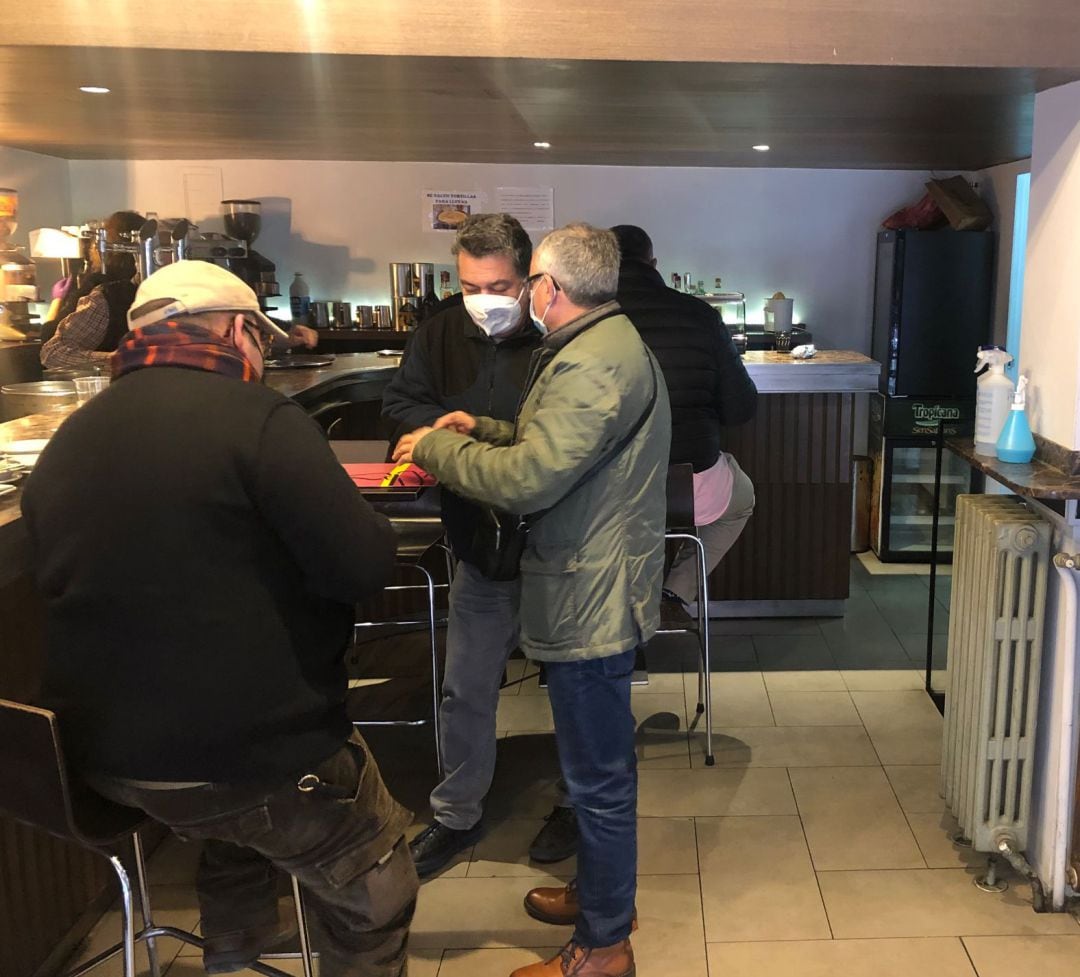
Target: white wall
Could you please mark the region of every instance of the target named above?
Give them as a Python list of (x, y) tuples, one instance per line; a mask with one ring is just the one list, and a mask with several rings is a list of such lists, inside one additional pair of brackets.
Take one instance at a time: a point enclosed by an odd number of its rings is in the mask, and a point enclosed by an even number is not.
[(229, 197), (252, 197), (264, 201), (264, 231), (256, 246), (276, 263), (283, 291), (298, 270), (309, 279), (313, 297), (368, 302), (388, 301), (390, 260), (423, 260), (449, 266), (450, 234), (421, 231), (421, 190), (481, 190), (492, 209), (497, 186), (553, 186), (556, 225), (580, 218), (596, 224), (637, 223), (651, 232), (664, 276), (690, 270), (710, 288), (717, 274), (727, 288), (747, 292), (750, 320), (760, 322), (763, 298), (779, 289), (795, 298), (795, 313), (830, 347), (869, 351), (875, 232), (885, 216), (922, 195), (927, 173), (908, 171), (730, 169), (232, 160), (228, 161), (73, 161), (70, 168), (74, 215), (80, 221), (126, 207), (195, 219), (205, 229), (217, 229), (216, 201)]
[(995, 288), (992, 307), (992, 342), (1001, 345), (1006, 343), (1008, 321), (1016, 197), (1016, 180), (1019, 175), (1030, 171), (1031, 159), (1024, 159), (979, 171), (973, 175), (978, 182), (981, 195), (994, 214), (995, 222), (993, 227), (996, 255)]
[[(1077, 231), (1077, 216), (1080, 212), (1080, 82), (1037, 94), (1035, 105), (1035, 123), (1031, 169), (1032, 177), (1020, 360), (1021, 370), (1030, 376), (1033, 393), (1032, 426), (1043, 435), (1070, 449), (1080, 448), (1080, 314), (1076, 301), (1077, 269), (1080, 265), (1080, 235)], [(1066, 750), (1070, 771), (1075, 770), (1074, 744), (1063, 740), (1062, 719), (1076, 710), (1076, 703), (1063, 701), (1064, 676), (1080, 662), (1077, 635), (1066, 630), (1055, 572), (1051, 571), (1043, 663), (1043, 692), (1039, 708), (1044, 726), (1036, 749), (1035, 828), (1031, 849), (1033, 863), (1040, 877), (1049, 884), (1062, 878), (1065, 866), (1055, 855), (1056, 801), (1063, 793), (1072, 797), (1072, 778), (1058, 778), (1058, 759)], [(1075, 553), (1080, 547), (1080, 527), (1065, 527), (1057, 517), (1049, 517), (1056, 523), (1055, 548)]]
[[(0, 186), (16, 189), (19, 193), (19, 226), (12, 239), (14, 245), (29, 246), (28, 231), (46, 226), (57, 227), (71, 222), (71, 198), (68, 161), (54, 157), (0, 146)], [(59, 277), (59, 262), (37, 261), (39, 290), (46, 300), (52, 283)]]
[(1033, 394), (1031, 417), (1034, 430), (1069, 449), (1080, 448), (1080, 305), (1077, 301), (1077, 272), (1080, 267), (1080, 237), (1077, 220), (1080, 210), (1080, 81), (1037, 94), (1032, 159), (1032, 177), (1020, 361), (1021, 370), (1029, 375)]

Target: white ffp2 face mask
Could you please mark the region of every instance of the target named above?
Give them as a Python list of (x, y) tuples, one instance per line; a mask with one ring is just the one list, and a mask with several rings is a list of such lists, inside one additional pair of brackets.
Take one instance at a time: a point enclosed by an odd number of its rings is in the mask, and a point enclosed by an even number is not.
[(492, 294), (474, 294), (463, 296), (464, 304), (467, 312), (476, 325), (490, 337), (494, 339), (511, 333), (518, 327), (521, 317), (520, 295), (516, 297)]

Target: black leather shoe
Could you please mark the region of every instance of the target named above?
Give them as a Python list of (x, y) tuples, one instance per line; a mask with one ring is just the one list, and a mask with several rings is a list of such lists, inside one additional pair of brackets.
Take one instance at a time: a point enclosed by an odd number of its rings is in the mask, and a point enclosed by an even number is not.
[(529, 856), (533, 861), (544, 864), (558, 862), (569, 858), (577, 854), (579, 835), (576, 815), (572, 807), (556, 806), (546, 818), (546, 823), (529, 847)]
[(686, 603), (677, 595), (665, 589), (662, 593), (660, 605), (660, 626), (663, 631), (681, 631), (693, 628), (696, 622), (689, 613)]
[(409, 847), (419, 877), (423, 879), (432, 875), (447, 864), (455, 856), (475, 844), (483, 835), (483, 827), (479, 822), (470, 829), (462, 830), (451, 829), (434, 820), (431, 825), (414, 838)]

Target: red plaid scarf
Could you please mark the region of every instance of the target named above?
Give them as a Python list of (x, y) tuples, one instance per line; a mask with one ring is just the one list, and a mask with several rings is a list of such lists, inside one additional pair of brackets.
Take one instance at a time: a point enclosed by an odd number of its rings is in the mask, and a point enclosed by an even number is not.
[(135, 329), (125, 335), (111, 358), (112, 379), (116, 379), (132, 371), (153, 366), (170, 366), (207, 371), (246, 381), (259, 382), (259, 378), (249, 362), (235, 347), (227, 343), (224, 338), (198, 326), (172, 321), (168, 321)]

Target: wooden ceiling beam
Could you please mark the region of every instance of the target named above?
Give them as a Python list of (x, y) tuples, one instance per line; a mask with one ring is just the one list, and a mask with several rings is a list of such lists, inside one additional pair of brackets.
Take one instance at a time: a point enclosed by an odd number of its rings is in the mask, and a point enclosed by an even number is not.
[(668, 0), (458, 0), (185, 0), (181, 3), (126, 0), (35, 0), (5, 5), (3, 44), (195, 50), (513, 58), (801, 64), (1080, 68), (1080, 4), (1075, 0)]

